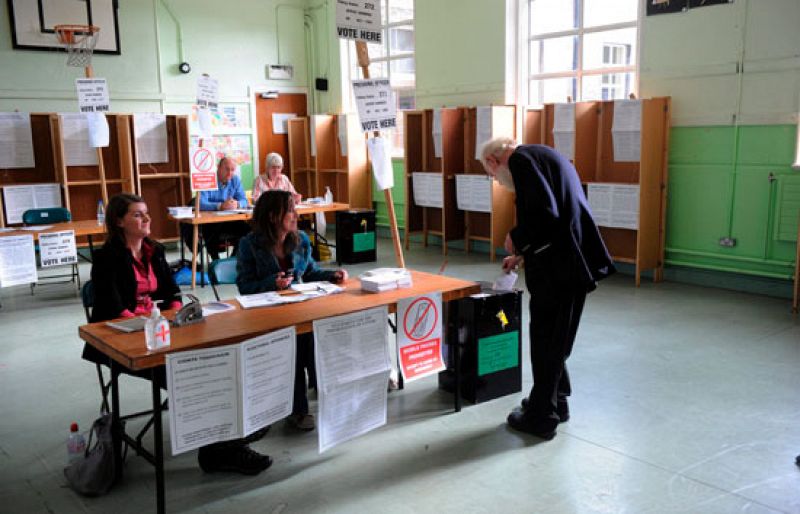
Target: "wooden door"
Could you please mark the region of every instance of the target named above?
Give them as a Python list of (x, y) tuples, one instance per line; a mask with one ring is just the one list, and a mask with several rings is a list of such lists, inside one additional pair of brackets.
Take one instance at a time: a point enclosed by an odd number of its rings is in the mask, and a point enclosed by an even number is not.
[(260, 170), (254, 170), (254, 177), (264, 171), (266, 155), (271, 152), (277, 152), (283, 157), (285, 171), (291, 169), (288, 148), (288, 137), (286, 133), (278, 134), (274, 133), (273, 120), (273, 114), (294, 114), (298, 116), (307, 116), (307, 95), (303, 93), (279, 93), (278, 98), (262, 98), (260, 94), (256, 94), (256, 117), (258, 137), (258, 150), (260, 166)]

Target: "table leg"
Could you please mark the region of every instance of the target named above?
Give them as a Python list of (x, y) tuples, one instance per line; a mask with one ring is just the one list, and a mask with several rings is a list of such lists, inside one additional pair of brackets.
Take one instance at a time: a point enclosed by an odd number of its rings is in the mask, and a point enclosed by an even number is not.
[(111, 358), (110, 367), (111, 394), (112, 402), (111, 408), (113, 447), (115, 468), (115, 482), (121, 479), (123, 470), (122, 451), (123, 440), (122, 435), (123, 428), (121, 424), (120, 417), (119, 386), (118, 377), (119, 375), (118, 364)]
[(199, 225), (195, 224), (193, 226), (193, 241), (192, 246), (193, 246), (192, 262), (191, 273), (192, 271), (191, 282), (191, 289), (194, 290), (196, 286), (197, 255), (198, 249)]
[(164, 469), (163, 439), (161, 402), (160, 387), (157, 380), (156, 373), (157, 368), (152, 368), (151, 385), (152, 391), (153, 413), (154, 449), (154, 454), (156, 478), (156, 501), (157, 513), (162, 514), (165, 512), (165, 492)]

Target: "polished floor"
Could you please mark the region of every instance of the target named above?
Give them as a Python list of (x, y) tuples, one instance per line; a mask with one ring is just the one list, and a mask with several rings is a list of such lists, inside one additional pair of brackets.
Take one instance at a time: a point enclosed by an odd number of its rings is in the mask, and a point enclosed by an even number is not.
[[(510, 431), (503, 421), (522, 393), (452, 412), (452, 396), (437, 390), (435, 377), (418, 381), (388, 395), (389, 422), (385, 427), (319, 455), (315, 433), (297, 434), (278, 423), (255, 448), (274, 457), (274, 466), (259, 476), (201, 473), (194, 451), (166, 460), (167, 512), (250, 513), (428, 513), (800, 513), (800, 470), (793, 461), (800, 450), (800, 319), (790, 314), (787, 300), (673, 283), (644, 283), (637, 290), (631, 277), (616, 275), (589, 296), (570, 366), (574, 388), (570, 418), (550, 443)], [(62, 472), (68, 424), (77, 420), (85, 430), (97, 415), (99, 394), (94, 368), (81, 360), (77, 328), (85, 318), (75, 289), (63, 284), (38, 288), (32, 297), (27, 287), (0, 289), (0, 513), (140, 513), (154, 510), (154, 473), (144, 459), (128, 456), (124, 481), (102, 498), (82, 498), (66, 487)], [(443, 273), (476, 280), (493, 280), (499, 268), (484, 256), (450, 252)], [(445, 264), (440, 249), (416, 247), (406, 254), (407, 266), (437, 273)], [(148, 406), (150, 388), (142, 381), (123, 379), (123, 398), (128, 409)], [(394, 265), (390, 241), (380, 240), (380, 265)], [(526, 391), (532, 381), (525, 347), (523, 377)], [(377, 265), (350, 266), (351, 275)], [(202, 300), (213, 297), (209, 288), (198, 290)], [(232, 297), (235, 287), (226, 285), (222, 294)]]

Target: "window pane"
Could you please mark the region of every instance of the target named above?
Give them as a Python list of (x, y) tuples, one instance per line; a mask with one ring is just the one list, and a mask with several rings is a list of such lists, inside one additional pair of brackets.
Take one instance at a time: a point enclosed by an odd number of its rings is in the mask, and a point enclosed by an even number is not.
[(567, 97), (571, 97), (576, 101), (576, 79), (573, 77), (564, 77), (560, 78), (533, 80), (530, 83), (529, 97), (532, 105), (540, 105), (546, 103), (561, 103), (567, 101)]
[(382, 61), (383, 62), (374, 62), (370, 63), (369, 68), (370, 78), (387, 78), (388, 76), (386, 62)]
[(399, 59), (390, 60), (391, 72), (390, 76), (392, 87), (396, 88), (407, 87), (413, 87), (415, 83), (415, 65), (414, 58), (403, 58)]
[(531, 35), (537, 35), (573, 29), (577, 27), (576, 13), (573, 0), (530, 0), (529, 6), (530, 24), (530, 31)]
[(569, 71), (575, 70), (577, 65), (576, 38), (575, 36), (530, 41), (530, 73), (533, 74)]
[[(386, 32), (384, 28), (381, 32), (382, 36), (381, 36), (383, 43), (367, 43), (368, 54), (371, 59), (380, 58), (386, 56), (386, 43), (385, 45)], [(355, 47), (354, 43), (352, 46)]]
[(633, 73), (618, 73), (614, 74), (585, 75), (582, 80), (582, 100), (600, 100), (623, 99), (628, 98), (629, 94), (634, 91), (634, 81), (635, 77)]
[(414, 35), (413, 26), (402, 26), (400, 27), (392, 28), (389, 30), (390, 34), (390, 54), (394, 54), (398, 52), (414, 52)]
[(389, 7), (388, 11), (389, 17), (389, 23), (392, 23), (404, 21), (413, 20), (414, 16), (414, 0), (389, 0)]
[(626, 22), (632, 22), (637, 20), (637, 7), (641, 0), (584, 0), (584, 26), (589, 27)]
[(585, 34), (583, 48), (583, 68), (588, 70), (606, 67), (636, 65), (636, 28), (631, 28)]

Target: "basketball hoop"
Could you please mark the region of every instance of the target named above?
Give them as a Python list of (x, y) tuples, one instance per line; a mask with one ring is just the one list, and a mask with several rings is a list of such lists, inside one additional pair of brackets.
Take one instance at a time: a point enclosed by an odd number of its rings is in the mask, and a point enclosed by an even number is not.
[(73, 25), (66, 24), (53, 26), (59, 42), (63, 44), (68, 54), (67, 61), (67, 66), (82, 67), (86, 67), (91, 66), (91, 59), (98, 39), (100, 28), (92, 25)]

